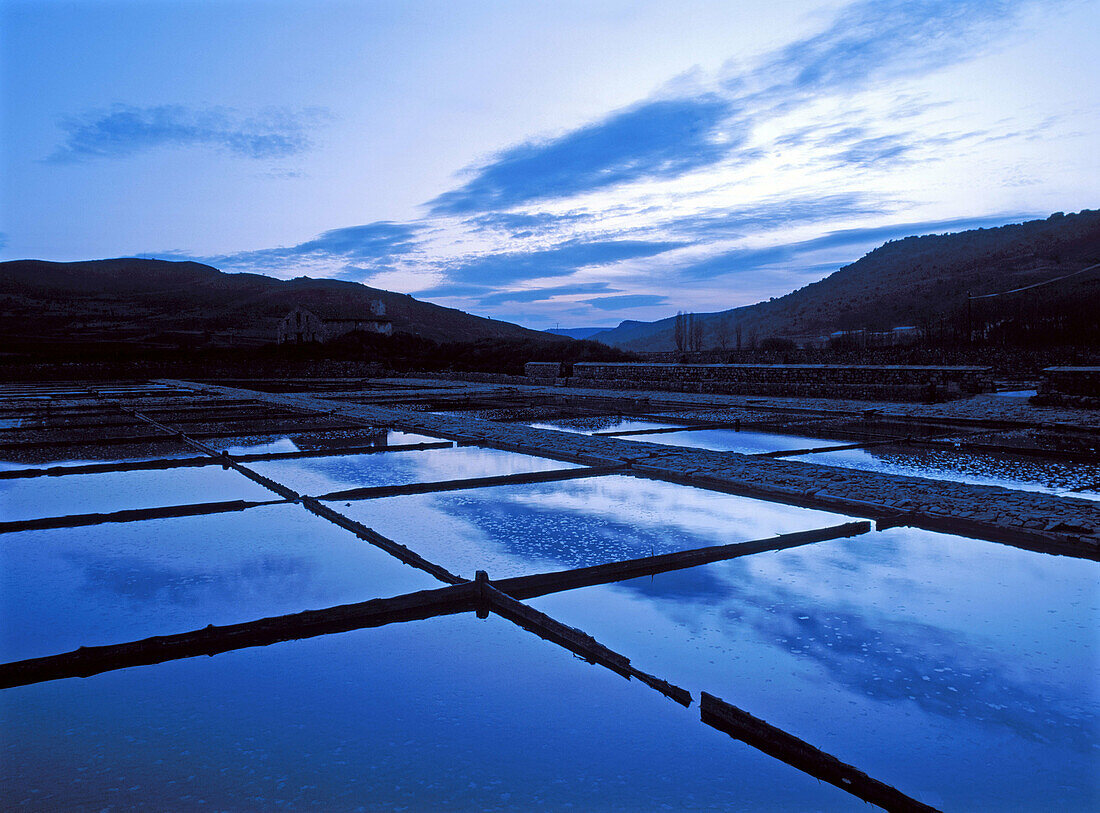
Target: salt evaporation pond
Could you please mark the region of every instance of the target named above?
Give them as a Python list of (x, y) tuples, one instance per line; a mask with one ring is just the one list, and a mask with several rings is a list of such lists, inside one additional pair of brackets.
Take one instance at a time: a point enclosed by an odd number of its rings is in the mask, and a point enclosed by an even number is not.
[(351, 430), (323, 430), (323, 432), (340, 435), (339, 440), (323, 440), (305, 433), (290, 435), (242, 435), (229, 438), (216, 438), (204, 440), (204, 444), (219, 451), (225, 451), (231, 455), (283, 453), (311, 450), (331, 445), (333, 454), (340, 454), (340, 445), (377, 445), (381, 447), (397, 445), (438, 442), (440, 438), (394, 430), (379, 429), (357, 435)]
[(1096, 810), (1100, 804), (1100, 581), (1096, 563), (1028, 552), (1004, 546), (908, 529), (747, 557), (713, 565), (531, 600), (533, 605), (620, 651), (646, 651), (655, 672), (681, 685), (702, 687), (944, 810)]
[[(680, 431), (659, 432), (625, 436), (621, 439), (668, 445), (751, 454), (821, 448), (844, 444), (843, 440), (827, 439), (802, 435), (719, 428), (715, 429), (684, 429)], [(618, 432), (648, 429), (677, 429), (681, 424), (640, 420), (596, 418), (576, 418), (528, 424), (533, 427), (591, 434), (595, 432)]]
[(513, 485), (431, 494), (401, 496), (350, 503), (333, 502), (340, 510), (460, 575), (472, 577), (476, 570), (486, 570), (492, 579), (592, 565), (707, 546), (752, 540), (849, 522), (844, 516), (622, 475), (609, 475), (556, 483)]
[[(0, 724), (5, 732), (0, 793), (10, 806), (44, 809), (128, 807), (246, 809), (277, 807), (459, 809), (866, 809), (862, 802), (699, 723), (697, 706), (685, 710), (637, 682), (628, 682), (494, 617), (481, 622), (468, 613), (13, 689), (0, 693)], [(531, 600), (531, 604), (630, 657), (636, 666), (691, 690), (714, 693), (920, 799), (946, 809), (1091, 810), (1100, 807), (1097, 662), (1100, 601), (1097, 564), (901, 528)], [(228, 514), (5, 534), (0, 550), (0, 658), (7, 661), (437, 587), (441, 584), (295, 505), (283, 504)], [(764, 537), (840, 523), (845, 517), (620, 475), (333, 504), (341, 510), (462, 576), (482, 568), (498, 578)], [(305, 494), (344, 488), (567, 468), (571, 465), (515, 453), (466, 448), (264, 462), (253, 467)], [(70, 497), (97, 510), (148, 495), (171, 502), (274, 496), (234, 472), (208, 468), (42, 478), (0, 484), (30, 486), (18, 504), (43, 498), (48, 514), (71, 498), (47, 484), (86, 483)]]
[[(1035, 810), (1056, 802), (1060, 810), (1090, 810), (1100, 801), (1100, 688), (1097, 683), (1100, 619), (1100, 572), (1096, 563), (1023, 551), (1001, 545), (907, 529), (764, 554), (604, 587), (595, 587), (532, 600), (532, 604), (621, 652), (646, 654), (645, 668), (682, 686), (710, 691), (933, 804), (952, 809)], [(401, 535), (414, 548), (461, 574), (487, 568), (492, 578), (553, 570), (833, 524), (840, 517), (623, 477), (603, 477), (583, 481), (392, 498), (356, 504), (355, 514), (378, 529), (398, 534), (403, 517), (416, 514), (418, 524)]]
[(206, 502), (241, 500), (265, 501), (274, 498), (273, 493), (235, 472), (215, 465), (195, 468), (118, 472), (8, 480), (0, 481), (0, 522), (85, 513), (105, 513), (123, 510)]
[(722, 451), (730, 451), (745, 454), (755, 454), (820, 448), (841, 445), (844, 441), (797, 435), (726, 429), (707, 429), (676, 432), (648, 434), (623, 438), (629, 440), (638, 440), (650, 443)]
[[(0, 722), (5, 732), (0, 793), (13, 808), (262, 809), (297, 806), (337, 810), (370, 808), (455, 809), (653, 809), (690, 807), (752, 810), (863, 809), (863, 803), (700, 724), (696, 709), (684, 709), (637, 682), (630, 682), (494, 617), (480, 622), (470, 614), (336, 635), (7, 690), (0, 695)], [(5, 630), (0, 657), (6, 660), (68, 650), (78, 644), (103, 643), (437, 586), (434, 581), (295, 506), (281, 505), (236, 514), (12, 534), (1, 549)]]
[(675, 428), (683, 424), (662, 422), (640, 419), (633, 419), (616, 416), (594, 416), (590, 417), (567, 418), (528, 423), (533, 428), (568, 431), (591, 435), (597, 432), (617, 432), (654, 429)]
[(2, 644), (4, 661), (55, 654), (86, 645), (102, 645), (191, 630), (211, 624), (220, 625), (438, 587), (439, 582), (294, 504), (255, 507), (243, 512), (4, 534), (0, 546), (0, 605), (3, 609)]
[(317, 495), (350, 488), (397, 485), (581, 468), (577, 464), (556, 461), (530, 455), (469, 446), (406, 452), (338, 455), (294, 460), (267, 461), (248, 464), (249, 468), (304, 494)]
[(1100, 499), (1100, 463), (1087, 463), (942, 449), (914, 449), (902, 447), (885, 446), (871, 449), (858, 449), (830, 452), (787, 458), (804, 462), (890, 474), (931, 478), (982, 485), (991, 485), (1014, 489), (1036, 491), (1086, 499)]
[(97, 445), (76, 445), (67, 447), (37, 448), (0, 450), (0, 471), (15, 470), (41, 467), (64, 466), (111, 462), (130, 462), (169, 458), (174, 459), (198, 456), (197, 452), (173, 439), (167, 438), (163, 441), (144, 443)]

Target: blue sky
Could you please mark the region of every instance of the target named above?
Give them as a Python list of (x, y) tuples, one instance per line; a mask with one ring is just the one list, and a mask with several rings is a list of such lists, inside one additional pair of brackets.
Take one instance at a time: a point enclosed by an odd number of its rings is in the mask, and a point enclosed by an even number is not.
[(532, 327), (610, 325), (624, 319), (660, 319), (680, 310), (715, 311), (777, 296), (816, 280), (894, 237), (981, 227), (1100, 206), (1100, 62), (1094, 40), (1100, 29), (1100, 4), (1089, 0), (899, 0), (730, 2), (591, 0), (408, 1), (142, 0), (127, 2), (0, 1), (0, 257), (71, 260), (134, 255), (203, 260), (228, 271), (355, 280)]

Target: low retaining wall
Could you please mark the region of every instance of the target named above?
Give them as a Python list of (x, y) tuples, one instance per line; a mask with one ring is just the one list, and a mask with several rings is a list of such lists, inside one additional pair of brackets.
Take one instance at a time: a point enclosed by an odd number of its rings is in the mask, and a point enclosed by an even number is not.
[(605, 388), (778, 396), (793, 396), (895, 401), (937, 401), (960, 397), (992, 390), (992, 368), (975, 366), (897, 366), (786, 364), (765, 365), (712, 364), (610, 363), (583, 362), (573, 365), (573, 375), (567, 380), (570, 386)]
[(1031, 400), (1040, 405), (1049, 405), (1091, 408), (1100, 408), (1100, 367), (1052, 367), (1043, 370), (1043, 378), (1039, 386), (1037, 396)]
[(559, 362), (527, 362), (524, 369), (526, 377), (537, 380), (541, 382), (551, 382), (555, 381), (562, 376), (562, 364)]

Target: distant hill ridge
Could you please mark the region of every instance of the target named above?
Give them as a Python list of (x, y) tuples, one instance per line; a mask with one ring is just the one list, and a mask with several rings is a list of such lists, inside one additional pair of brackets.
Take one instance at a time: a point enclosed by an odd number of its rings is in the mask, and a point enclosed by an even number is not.
[(230, 274), (200, 263), (131, 258), (64, 263), (21, 259), (0, 264), (0, 335), (28, 340), (89, 341), (128, 341), (155, 345), (186, 341), (196, 344), (261, 344), (275, 341), (278, 321), (298, 305), (323, 318), (359, 318), (369, 315), (371, 302), (381, 299), (395, 330), (439, 341), (465, 341), (486, 338), (555, 340), (545, 333), (417, 300), (410, 296), (343, 281), (302, 277), (286, 281), (255, 274)]
[(586, 328), (560, 328), (548, 329), (544, 332), (554, 335), (567, 337), (580, 340), (586, 339), (598, 333), (605, 332), (614, 328), (600, 327), (590, 327)]
[[(1084, 210), (1074, 215), (1055, 214), (1044, 220), (943, 235), (914, 236), (887, 243), (822, 280), (773, 300), (719, 312), (695, 314), (704, 326), (704, 348), (715, 347), (721, 340), (733, 348), (738, 327), (746, 345), (771, 337), (798, 338), (814, 337), (842, 330), (885, 330), (904, 325), (927, 325), (965, 312), (968, 293), (975, 295), (1004, 291), (1072, 273), (1100, 261), (1100, 210)], [(1042, 308), (1044, 313), (1080, 311), (1085, 303), (1100, 303), (1100, 272), (1085, 274), (1034, 289), (1018, 300), (1003, 298), (1005, 309)], [(615, 329), (590, 337), (597, 341), (632, 351), (675, 351), (674, 330), (675, 316), (653, 322), (624, 321)], [(987, 311), (994, 305), (982, 303)]]

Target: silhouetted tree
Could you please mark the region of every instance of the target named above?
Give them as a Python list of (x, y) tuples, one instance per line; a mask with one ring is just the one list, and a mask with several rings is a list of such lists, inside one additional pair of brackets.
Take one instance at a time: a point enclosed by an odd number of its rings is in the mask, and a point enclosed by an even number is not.
[(676, 315), (674, 323), (674, 341), (678, 352), (683, 352), (687, 338), (686, 320), (684, 312), (680, 311)]
[(713, 330), (717, 346), (722, 350), (727, 350), (731, 336), (730, 324), (730, 320), (727, 316), (726, 318), (719, 318), (716, 323)]
[(703, 339), (705, 331), (704, 323), (702, 319), (698, 319), (695, 314), (691, 314), (691, 346), (694, 351), (701, 351), (703, 348)]

